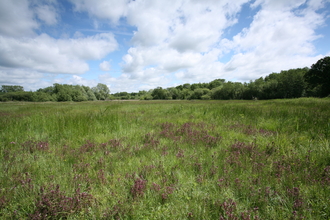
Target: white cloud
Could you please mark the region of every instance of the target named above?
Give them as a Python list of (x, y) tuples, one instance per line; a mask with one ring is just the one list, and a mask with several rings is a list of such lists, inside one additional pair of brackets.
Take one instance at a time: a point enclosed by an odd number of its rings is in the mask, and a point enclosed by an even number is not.
[(328, 0), (311, 0), (307, 2), (308, 5), (311, 10), (317, 10), (322, 8), (327, 4), (325, 3), (330, 3), (330, 1)]
[(99, 68), (103, 71), (109, 71), (111, 68), (110, 62), (108, 61), (102, 61), (104, 62), (100, 63)]
[[(267, 66), (262, 64), (277, 64), (277, 68), (290, 65), (278, 65), (279, 56), (285, 56), (284, 61), (297, 54), (309, 56), (314, 52), (312, 41), (317, 38), (313, 31), (315, 27), (319, 25), (316, 13), (310, 15), (315, 17), (311, 21), (310, 26), (305, 27), (305, 19), (294, 15), (290, 10), (299, 6), (305, 2), (289, 1), (256, 1), (253, 6), (261, 5), (262, 10), (255, 16), (250, 28), (246, 29), (232, 40), (222, 39), (222, 35), (226, 28), (237, 23), (236, 18), (241, 9), (242, 4), (248, 1), (221, 1), (199, 1), (134, 1), (129, 3), (127, 11), (123, 13), (126, 9), (121, 11), (121, 16), (127, 12), (127, 21), (132, 25), (138, 27), (132, 39), (133, 45), (124, 57), (122, 66), (125, 78), (132, 80), (141, 80), (150, 82), (159, 77), (164, 77), (170, 73), (176, 72), (176, 76), (181, 80), (196, 81), (204, 81), (211, 80), (217, 77), (234, 77), (236, 73), (238, 78), (250, 78), (272, 71), (273, 66)], [(77, 10), (84, 10), (95, 17), (114, 19), (111, 10), (106, 17), (98, 7), (94, 8), (88, 7), (90, 1), (76, 1)], [(227, 65), (217, 61), (224, 53), (232, 51), (237, 53)], [(276, 14), (271, 10), (277, 10)], [(99, 15), (95, 12), (99, 10)], [(296, 63), (291, 61), (290, 64)], [(245, 71), (250, 68), (249, 72)]]
[[(309, 66), (322, 57), (315, 46), (315, 40), (322, 38), (317, 29), (325, 26), (326, 12), (323, 5), (330, 0), (260, 0), (253, 1), (245, 0), (169, 0), (165, 1), (143, 0), (97, 0), (70, 0), (77, 17), (84, 18), (85, 14), (79, 12), (87, 12), (90, 20), (78, 26), (74, 26), (76, 21), (64, 22), (68, 14), (62, 17), (64, 3), (51, 0), (1, 0), (0, 5), (0, 76), (7, 82), (23, 82), (25, 78), (35, 88), (36, 83), (43, 85), (50, 85), (55, 82), (61, 83), (95, 85), (97, 80), (87, 80), (82, 74), (98, 68), (104, 71), (115, 69), (117, 57), (111, 57), (111, 66), (109, 61), (103, 61), (104, 57), (115, 50), (126, 48), (128, 41), (127, 36), (132, 36), (127, 51), (120, 51), (122, 58), (122, 74), (118, 77), (105, 74), (99, 76), (99, 81), (111, 86), (111, 92), (128, 91), (171, 86), (171, 82), (207, 82), (217, 78), (245, 81), (286, 69)], [(242, 11), (242, 4), (249, 4), (255, 14), (251, 24), (236, 24), (247, 11)], [(128, 33), (132, 27), (136, 28), (133, 35), (127, 35), (118, 41), (124, 43), (119, 47), (114, 35), (94, 29), (115, 29), (119, 33)], [(96, 66), (89, 68), (88, 60), (96, 60)], [(238, 32), (235, 36), (230, 36), (227, 27)], [(88, 35), (87, 29), (101, 34)], [(228, 56), (230, 61), (225, 63), (218, 60), (227, 60)], [(63, 36), (59, 40), (51, 36)], [(70, 12), (71, 8), (67, 8), (64, 13)], [(245, 29), (237, 30), (242, 25)], [(43, 73), (53, 73), (47, 76)], [(73, 74), (65, 76), (60, 74)], [(110, 25), (104, 25), (108, 21)]]
[(85, 61), (95, 59), (100, 59), (117, 48), (117, 43), (112, 34), (103, 34), (105, 33), (83, 38), (71, 39), (55, 39), (45, 34), (41, 34), (40, 36), (33, 38), (9, 38), (0, 36), (0, 66), (13, 67), (30, 68), (38, 71), (52, 73), (57, 73), (80, 74), (89, 70), (89, 66)]
[(34, 91), (40, 88), (44, 88), (52, 85), (52, 82), (43, 79), (47, 77), (46, 75), (36, 71), (28, 69), (17, 69), (0, 68), (0, 85), (18, 85), (23, 86), (24, 90), (29, 91), (31, 90)]
[(268, 8), (278, 9), (279, 5), (285, 4), (285, 8), (291, 9), (299, 6), (296, 1), (286, 2), (277, 2), (276, 5), (267, 5), (266, 9), (261, 9), (256, 15), (249, 28), (245, 29), (240, 33), (233, 37), (233, 41), (224, 40), (222, 46), (229, 47), (227, 50), (234, 50), (238, 53), (232, 57), (230, 62), (225, 65), (225, 71), (233, 74), (236, 79), (242, 80), (255, 79), (261, 76), (265, 76), (272, 72), (276, 72), (287, 69), (309, 66), (322, 56), (315, 56), (316, 50), (312, 42), (319, 37), (314, 30), (325, 22), (322, 16), (307, 8), (298, 16), (289, 10), (276, 11), (276, 13)]
[(100, 59), (107, 55), (108, 53), (112, 52), (118, 48), (118, 44), (114, 37), (113, 33), (102, 33), (82, 38), (72, 39), (62, 39), (58, 40), (59, 49), (61, 53), (66, 54), (72, 56), (77, 56), (78, 58), (87, 60)]
[(49, 5), (40, 5), (35, 8), (35, 9), (37, 17), (48, 25), (53, 25), (57, 24), (58, 20), (58, 16), (56, 10), (53, 6)]
[(74, 5), (74, 10), (78, 12), (82, 12), (87, 11), (91, 17), (95, 17), (103, 19), (107, 19), (111, 20), (111, 22), (115, 24), (118, 23), (119, 19), (124, 16), (126, 15), (127, 7), (128, 0), (100, 0), (96, 2), (93, 0), (70, 0)]
[[(179, 1), (154, 2), (147, 5), (147, 1), (141, 2), (137, 1), (130, 5), (128, 16), (130, 24), (137, 26), (138, 30), (132, 39), (134, 45), (123, 58), (123, 70), (132, 80), (154, 78), (174, 72), (176, 77), (185, 82), (206, 82), (218, 78), (224, 78), (230, 80), (246, 81), (270, 74), (271, 72), (294, 68), (309, 66), (317, 61), (322, 55), (317, 56), (313, 41), (320, 37), (315, 33), (315, 29), (324, 23), (324, 15), (316, 13), (322, 3), (311, 3), (305, 4), (305, 1), (275, 1), (261, 0), (254, 3), (251, 7), (262, 6), (254, 17), (250, 27), (244, 29), (231, 40), (222, 38), (222, 34), (226, 28), (237, 23), (236, 15), (240, 12), (243, 1), (235, 3), (211, 1), (204, 2), (196, 1), (191, 2)], [(218, 60), (227, 53), (234, 53), (229, 63), (222, 63)], [(146, 11), (141, 15), (140, 11)]]
[(237, 22), (235, 15), (240, 9), (241, 5), (248, 0), (231, 3), (226, 1), (199, 1), (135, 1), (130, 4), (127, 17), (129, 24), (136, 26), (138, 30), (134, 35), (132, 42), (137, 46), (148, 47), (162, 44), (166, 44), (180, 52), (192, 51), (199, 52), (203, 52), (208, 51), (213, 44), (217, 42), (222, 33), (223, 29)]
[(81, 76), (75, 75), (74, 75), (68, 79), (59, 79), (62, 81), (59, 83), (63, 84), (80, 85), (82, 85), (92, 87), (96, 86), (97, 84), (96, 80), (92, 80), (86, 79)]
[(214, 49), (209, 52), (203, 55), (197, 64), (176, 73), (175, 76), (183, 82), (191, 83), (196, 82), (209, 82), (217, 78), (229, 78), (225, 74), (224, 68), (224, 64), (218, 61), (219, 56), (221, 56), (221, 52), (222, 53), (220, 49)]
[(22, 84), (24, 83), (29, 84), (37, 82), (43, 76), (44, 75), (36, 71), (31, 70), (19, 69), (11, 69), (1, 68), (0, 71), (0, 84)]
[[(221, 38), (224, 29), (237, 22), (235, 15), (239, 12), (242, 5), (245, 1), (228, 2), (210, 1), (134, 1), (129, 6), (127, 19), (130, 24), (138, 27), (132, 39), (133, 46), (129, 49), (127, 54), (123, 58), (124, 62), (122, 66), (125, 73), (129, 73), (132, 79), (143, 79), (161, 76), (187, 68), (191, 68), (195, 67), (195, 75), (200, 66), (207, 67), (201, 63), (204, 56), (214, 49), (217, 43)], [(192, 74), (192, 69), (189, 71), (184, 71), (185, 77)], [(211, 63), (212, 66), (222, 66), (218, 62), (214, 65)], [(215, 59), (212, 59), (213, 63), (217, 61), (218, 52)], [(214, 70), (214, 67), (209, 68)]]
[(99, 75), (99, 79), (102, 83), (106, 84), (109, 88), (111, 93), (121, 92), (126, 91), (130, 91), (132, 87), (135, 87), (136, 89), (136, 81), (130, 79), (129, 75), (125, 74), (122, 74), (119, 78), (111, 77), (110, 74), (101, 74), (103, 75)]
[(253, 3), (252, 7), (256, 7), (260, 5), (265, 9), (269, 8), (273, 10), (282, 10), (280, 11), (286, 10), (290, 10), (293, 8), (294, 8), (298, 7), (306, 2), (306, 0), (275, 0), (277, 1), (271, 0), (257, 0)]
[(99, 75), (99, 81), (107, 85), (110, 89), (111, 93), (124, 92), (122, 91), (131, 92), (135, 92), (143, 90), (147, 90), (153, 89), (159, 86), (165, 88), (169, 87), (172, 79), (166, 76), (155, 76), (151, 78), (146, 78), (146, 79), (142, 81), (137, 79), (132, 79), (130, 75), (128, 74), (123, 74), (118, 77), (113, 77), (109, 74), (101, 74), (103, 75)]
[(35, 91), (41, 88), (45, 88), (51, 86), (55, 83), (63, 84), (78, 85), (82, 85), (92, 87), (96, 86), (98, 82), (93, 79), (85, 79), (84, 77), (76, 75), (72, 75), (72, 76), (64, 74), (65, 75), (44, 74), (33, 70), (21, 68), (20, 69), (0, 68), (0, 85), (19, 85), (23, 86), (24, 90), (29, 91)]
[(132, 74), (134, 76), (139, 72), (147, 70), (151, 67), (155, 69), (156, 67), (158, 73), (167, 73), (174, 72), (180, 69), (190, 67), (198, 63), (202, 57), (199, 53), (195, 53), (191, 52), (180, 53), (173, 49), (166, 47), (160, 47), (144, 48), (139, 47), (135, 48), (130, 48), (127, 55), (122, 58), (125, 62), (123, 65), (124, 72)]
[(33, 12), (29, 8), (29, 2), (26, 0), (0, 0), (0, 34), (2, 35), (14, 37), (29, 36), (34, 35), (34, 30), (38, 28), (39, 24), (34, 20), (34, 16)]

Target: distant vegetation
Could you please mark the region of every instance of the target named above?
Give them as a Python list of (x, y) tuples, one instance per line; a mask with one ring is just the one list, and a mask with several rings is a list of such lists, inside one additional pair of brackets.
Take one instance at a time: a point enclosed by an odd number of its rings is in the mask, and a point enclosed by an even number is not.
[(55, 84), (49, 87), (37, 90), (36, 92), (25, 92), (22, 86), (17, 86), (3, 85), (0, 94), (0, 101), (32, 101), (36, 102), (53, 101), (78, 101), (113, 100), (127, 100), (131, 99), (140, 100), (161, 100), (159, 99), (172, 100), (197, 99), (208, 100), (212, 99), (217, 100), (222, 100), (243, 99), (247, 100), (258, 99), (276, 99), (306, 97), (325, 97), (330, 95), (330, 56), (319, 60), (319, 61), (310, 68), (304, 68), (292, 69), (278, 73), (272, 73), (264, 78), (262, 77), (248, 83), (233, 82), (222, 79), (216, 79), (208, 83), (203, 83), (185, 84), (174, 87), (166, 88), (158, 87), (148, 91), (142, 91), (130, 93), (126, 92), (122, 92), (111, 94), (109, 88), (105, 85), (100, 83), (95, 87), (91, 88), (87, 86), (60, 84)]

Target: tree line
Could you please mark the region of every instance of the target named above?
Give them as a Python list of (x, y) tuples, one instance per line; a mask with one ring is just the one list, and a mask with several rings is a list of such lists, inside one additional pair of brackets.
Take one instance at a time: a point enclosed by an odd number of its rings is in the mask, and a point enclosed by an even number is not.
[(174, 87), (166, 88), (158, 87), (148, 91), (142, 91), (129, 93), (127, 92), (121, 92), (110, 94), (109, 88), (104, 84), (100, 83), (95, 87), (91, 88), (87, 86), (60, 84), (55, 84), (52, 86), (32, 92), (25, 92), (22, 86), (15, 86), (3, 85), (0, 91), (0, 101), (34, 101), (38, 102), (49, 101), (84, 101), (107, 100), (128, 100), (133, 99), (144, 100), (167, 99), (165, 100), (201, 99), (205, 100), (216, 99), (226, 100), (235, 99), (244, 99), (248, 100), (255, 99), (277, 99), (307, 97), (326, 97), (330, 95), (330, 57), (325, 57), (314, 64), (309, 68), (297, 68), (270, 74), (264, 78), (262, 77), (248, 83), (233, 82), (222, 79), (216, 79), (208, 83), (198, 83), (190, 84), (188, 83)]
[(17, 86), (3, 85), (0, 91), (0, 101), (27, 101), (38, 102), (55, 101), (59, 102), (64, 101), (74, 101), (78, 102), (83, 101), (88, 101), (105, 100), (109, 98), (110, 89), (104, 84), (100, 83), (95, 87), (91, 88), (87, 86), (74, 85), (62, 84), (55, 83), (54, 85), (45, 88), (41, 88), (34, 92), (26, 92), (22, 86)]

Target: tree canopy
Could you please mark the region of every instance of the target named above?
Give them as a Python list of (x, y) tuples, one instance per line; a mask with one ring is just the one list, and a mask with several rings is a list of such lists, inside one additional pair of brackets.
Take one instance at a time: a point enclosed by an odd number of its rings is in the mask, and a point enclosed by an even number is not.
[(308, 86), (308, 91), (311, 95), (315, 96), (324, 97), (328, 96), (330, 93), (330, 58), (329, 56), (322, 59), (321, 59), (316, 63), (312, 65), (310, 70), (305, 74), (305, 81), (307, 82)]
[(23, 87), (18, 85), (2, 85), (2, 87), (0, 91), (0, 92), (4, 93), (13, 92), (20, 92), (24, 91)]

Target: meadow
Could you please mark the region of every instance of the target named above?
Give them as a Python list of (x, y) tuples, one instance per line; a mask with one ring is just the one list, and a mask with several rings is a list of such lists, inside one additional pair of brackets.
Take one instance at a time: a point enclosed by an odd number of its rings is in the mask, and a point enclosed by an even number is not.
[(330, 110), (330, 99), (299, 98), (284, 100), (253, 101), (112, 101), (45, 103), (12, 102), (0, 103), (0, 219), (220, 219), (241, 220), (257, 219), (330, 219)]

